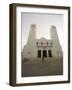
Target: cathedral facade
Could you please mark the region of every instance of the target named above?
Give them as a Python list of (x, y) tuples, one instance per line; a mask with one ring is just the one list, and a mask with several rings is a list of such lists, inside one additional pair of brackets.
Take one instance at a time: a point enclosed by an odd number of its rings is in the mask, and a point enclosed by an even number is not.
[(34, 24), (32, 24), (30, 28), (30, 30), (28, 38), (27, 43), (24, 47), (22, 51), (22, 58), (25, 59), (23, 58), (29, 59), (33, 59), (34, 60), (36, 58), (42, 59), (47, 58), (47, 59), (52, 58), (62, 58), (63, 56), (62, 48), (61, 47), (58, 36), (56, 27), (55, 26), (51, 26), (50, 32), (51, 36), (51, 39), (47, 39), (42, 37), (43, 38), (37, 39), (36, 38), (36, 25)]

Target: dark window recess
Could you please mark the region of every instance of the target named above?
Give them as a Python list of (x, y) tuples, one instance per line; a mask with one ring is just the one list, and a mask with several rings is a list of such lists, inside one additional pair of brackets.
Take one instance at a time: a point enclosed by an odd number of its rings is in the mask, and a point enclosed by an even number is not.
[(38, 57), (41, 57), (41, 50), (38, 50)]
[(52, 51), (50, 50), (48, 50), (49, 57), (52, 57)]
[(43, 57), (47, 57), (47, 51), (45, 50), (43, 50)]

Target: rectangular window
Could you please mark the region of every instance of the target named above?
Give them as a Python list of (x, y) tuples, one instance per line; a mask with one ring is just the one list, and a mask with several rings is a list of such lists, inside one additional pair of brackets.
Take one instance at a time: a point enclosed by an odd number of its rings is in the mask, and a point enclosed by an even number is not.
[(48, 50), (49, 57), (52, 57), (52, 51), (50, 50)]
[(43, 57), (47, 57), (47, 51), (45, 50), (43, 50)]
[(41, 55), (41, 50), (38, 50), (38, 56), (40, 59)]

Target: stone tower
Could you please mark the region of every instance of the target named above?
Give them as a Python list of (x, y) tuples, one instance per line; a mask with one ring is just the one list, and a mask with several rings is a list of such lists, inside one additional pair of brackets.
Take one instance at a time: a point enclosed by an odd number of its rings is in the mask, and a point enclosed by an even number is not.
[(30, 45), (33, 44), (36, 38), (36, 25), (34, 24), (32, 24), (30, 28), (30, 30), (27, 43), (28, 44)]
[(51, 26), (50, 33), (51, 31), (51, 37), (53, 44), (52, 46), (54, 47), (52, 49), (53, 55), (55, 58), (59, 57), (57, 58), (62, 57), (63, 53), (62, 54), (62, 50), (58, 36), (56, 27), (55, 26)]
[(36, 51), (35, 47), (36, 45), (36, 25), (34, 24), (33, 23), (30, 27), (30, 29), (28, 37), (27, 44), (24, 46), (23, 53), (24, 58), (29, 58), (30, 60), (31, 57), (35, 57), (36, 53), (35, 55)]

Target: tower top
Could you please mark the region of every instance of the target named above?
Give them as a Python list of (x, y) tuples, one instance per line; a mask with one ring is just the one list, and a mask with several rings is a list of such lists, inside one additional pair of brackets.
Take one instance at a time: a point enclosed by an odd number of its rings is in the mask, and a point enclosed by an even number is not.
[(51, 31), (55, 31), (56, 30), (56, 26), (52, 25), (51, 27)]
[(36, 28), (36, 24), (31, 24), (31, 29), (35, 29)]

